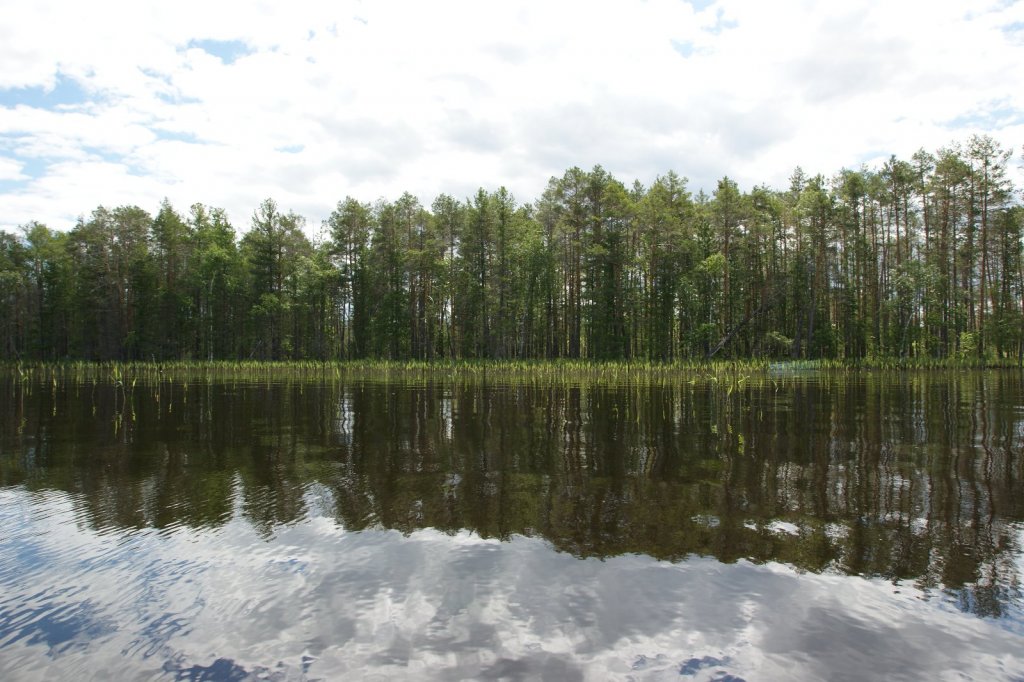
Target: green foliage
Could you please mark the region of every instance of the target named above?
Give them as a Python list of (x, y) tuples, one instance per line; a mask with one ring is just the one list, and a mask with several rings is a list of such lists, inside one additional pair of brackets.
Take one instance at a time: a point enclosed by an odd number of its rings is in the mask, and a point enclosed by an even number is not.
[(1001, 364), (1024, 360), (1024, 209), (1014, 204), (1005, 151), (991, 138), (975, 137), (967, 145), (914, 154), (909, 162), (892, 157), (878, 169), (841, 170), (832, 180), (795, 170), (785, 191), (759, 186), (746, 193), (730, 178), (719, 180), (712, 195), (689, 193), (686, 179), (670, 171), (646, 188), (636, 181), (629, 188), (600, 166), (552, 177), (537, 203), (521, 204), (505, 189), (480, 189), (464, 201), (442, 194), (427, 209), (409, 193), (370, 205), (347, 197), (324, 222), (321, 241), (310, 242), (302, 218), (267, 199), (254, 212), (250, 230), (239, 240), (222, 210), (197, 204), (183, 217), (165, 200), (154, 217), (138, 207), (98, 208), (66, 234), (32, 223), (0, 240), (0, 354), (4, 358), (170, 361), (179, 359), (354, 360), (558, 359), (671, 363), (696, 359), (770, 357), (855, 363), (955, 359)]
[(764, 337), (762, 347), (766, 355), (773, 358), (781, 358), (788, 357), (792, 348), (793, 340), (776, 331), (769, 331)]

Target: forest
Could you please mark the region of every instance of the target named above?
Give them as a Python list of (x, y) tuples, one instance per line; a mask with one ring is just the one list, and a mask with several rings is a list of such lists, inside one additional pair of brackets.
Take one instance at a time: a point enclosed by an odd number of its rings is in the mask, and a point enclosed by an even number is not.
[(1009, 175), (1012, 152), (987, 135), (963, 142), (827, 177), (794, 170), (787, 189), (756, 186), (747, 192), (725, 176), (710, 194), (688, 191), (686, 178), (669, 171), (646, 186), (624, 183), (599, 166), (552, 177), (538, 200), (522, 204), (503, 188), (460, 199), (442, 194), (427, 207), (411, 194), (367, 204), (349, 196), (339, 203), (311, 240), (303, 218), (268, 199), (259, 204), (241, 238), (222, 209), (196, 203), (183, 215), (165, 199), (154, 216), (138, 206), (98, 207), (65, 232), (34, 222), (0, 235), (0, 358), (9, 361), (283, 359), (555, 359), (673, 361), (752, 357), (862, 360), (874, 358), (1024, 358), (1024, 209)]

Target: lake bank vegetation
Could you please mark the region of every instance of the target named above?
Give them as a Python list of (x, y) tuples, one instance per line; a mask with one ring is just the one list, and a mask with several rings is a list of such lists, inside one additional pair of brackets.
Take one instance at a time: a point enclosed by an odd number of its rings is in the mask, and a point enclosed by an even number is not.
[(416, 361), (366, 360), (336, 361), (80, 361), (58, 362), (0, 362), (0, 378), (8, 385), (102, 385), (129, 392), (136, 387), (153, 387), (161, 384), (268, 383), (346, 384), (350, 383), (445, 384), (490, 384), (554, 386), (710, 386), (728, 393), (744, 387), (771, 386), (778, 390), (811, 379), (817, 382), (841, 381), (850, 376), (883, 376), (897, 371), (912, 376), (930, 373), (1009, 369), (1022, 370), (1016, 358), (983, 361), (973, 358), (923, 359), (889, 359), (877, 361), (817, 360), (776, 360), (752, 359), (656, 363), (645, 361), (497, 360)]
[(342, 200), (312, 240), (301, 217), (266, 199), (255, 211), (248, 231), (239, 238), (224, 211), (197, 203), (184, 215), (165, 201), (154, 217), (140, 207), (97, 208), (66, 233), (32, 222), (18, 234), (0, 233), (0, 359), (17, 362), (118, 361), (206, 361), (346, 363), (427, 363), (472, 368), (477, 360), (524, 364), (539, 360), (611, 364), (606, 368), (703, 366), (709, 359), (758, 363), (787, 360), (870, 367), (1016, 365), (1024, 358), (1024, 213), (1008, 175), (1011, 154), (988, 136), (858, 170), (842, 170), (829, 178), (795, 170), (785, 191), (759, 186), (746, 192), (724, 177), (711, 195), (689, 192), (686, 179), (671, 171), (648, 186), (625, 184), (602, 169), (571, 169), (550, 181), (539, 200), (521, 204), (503, 188), (460, 200), (443, 194), (426, 207), (410, 194), (369, 204), (350, 197)]

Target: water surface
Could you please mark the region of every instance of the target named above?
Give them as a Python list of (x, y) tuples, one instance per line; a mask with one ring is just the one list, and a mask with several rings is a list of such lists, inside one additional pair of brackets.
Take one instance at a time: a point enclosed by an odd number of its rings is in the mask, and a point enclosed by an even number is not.
[(1020, 590), (1024, 529), (1024, 383), (1017, 372), (782, 377), (727, 386), (705, 381), (620, 386), (419, 382), (164, 381), (146, 385), (6, 380), (0, 395), (0, 679), (694, 679), (1024, 679), (1024, 615)]

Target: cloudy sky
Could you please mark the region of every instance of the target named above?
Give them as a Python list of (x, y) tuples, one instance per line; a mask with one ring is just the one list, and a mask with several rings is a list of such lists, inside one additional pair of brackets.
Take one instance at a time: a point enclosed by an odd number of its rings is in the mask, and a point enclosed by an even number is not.
[(237, 229), (244, 230), (257, 203), (267, 196), (305, 216), (313, 229), (346, 194), (367, 201), (411, 191), (427, 205), (442, 191), (464, 198), (478, 187), (507, 186), (520, 201), (534, 201), (549, 178), (572, 166), (602, 165), (622, 180), (648, 183), (671, 168), (690, 179), (691, 189), (709, 189), (726, 173), (745, 189), (762, 182), (781, 187), (795, 166), (825, 174), (987, 133), (1015, 152), (1015, 174), (1024, 140), (1024, 2), (909, 0), (822, 2), (743, 0), (674, 0), (510, 2), (459, 1), (305, 2), (186, 0), (172, 2), (35, 0), (30, 3), (0, 0), (0, 227), (9, 230), (34, 219), (64, 230), (98, 205), (136, 204), (154, 212), (164, 196), (183, 212), (195, 201), (226, 208)]

